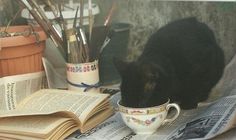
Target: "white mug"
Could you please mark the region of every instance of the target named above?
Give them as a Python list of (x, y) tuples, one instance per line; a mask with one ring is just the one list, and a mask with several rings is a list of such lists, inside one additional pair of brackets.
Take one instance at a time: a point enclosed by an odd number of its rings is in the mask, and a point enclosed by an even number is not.
[(83, 92), (90, 91), (92, 90), (93, 92), (98, 91), (99, 83), (99, 73), (98, 60), (94, 60), (96, 61), (86, 63), (82, 63), (78, 64), (68, 63), (66, 64), (67, 68), (67, 75), (68, 89), (71, 90), (79, 91)]

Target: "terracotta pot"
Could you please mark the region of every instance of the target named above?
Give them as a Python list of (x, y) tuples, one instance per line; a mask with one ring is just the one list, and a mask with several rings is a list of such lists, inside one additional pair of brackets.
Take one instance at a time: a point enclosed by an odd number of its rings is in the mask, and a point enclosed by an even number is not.
[[(12, 75), (13, 75), (36, 72), (41, 71), (43, 70), (42, 59), (42, 55), (45, 48), (45, 41), (47, 37), (44, 31), (39, 27), (35, 27), (34, 29), (37, 33), (39, 36), (38, 42), (35, 41), (37, 40), (34, 34), (26, 37), (24, 36), (16, 36), (0, 38), (0, 77)], [(12, 26), (7, 30), (9, 33), (14, 32), (22, 32), (26, 30), (30, 26)]]

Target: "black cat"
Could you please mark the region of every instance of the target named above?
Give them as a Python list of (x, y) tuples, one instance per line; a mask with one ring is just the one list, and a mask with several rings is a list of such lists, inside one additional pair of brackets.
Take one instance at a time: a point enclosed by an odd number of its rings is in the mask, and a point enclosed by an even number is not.
[(123, 105), (131, 107), (148, 107), (161, 104), (167, 101), (167, 98), (170, 98), (171, 102), (175, 102), (179, 103), (182, 109), (189, 109), (197, 107), (198, 102), (206, 100), (211, 90), (222, 76), (224, 65), (224, 55), (222, 50), (217, 44), (213, 33), (206, 24), (198, 22), (196, 18), (191, 17), (178, 20), (168, 24), (160, 29), (150, 37), (141, 56), (134, 62), (126, 62), (118, 59), (114, 59), (114, 63), (122, 78), (121, 87), (121, 96)]

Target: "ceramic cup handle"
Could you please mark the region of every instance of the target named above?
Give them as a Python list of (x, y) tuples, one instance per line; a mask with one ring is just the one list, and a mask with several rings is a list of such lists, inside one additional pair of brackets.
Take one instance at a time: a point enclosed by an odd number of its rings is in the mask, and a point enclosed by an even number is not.
[(163, 122), (163, 124), (172, 122), (178, 117), (180, 113), (180, 109), (179, 105), (175, 103), (170, 103), (172, 104), (168, 104), (166, 107), (167, 113), (171, 107), (172, 109), (172, 107), (176, 109), (176, 113), (173, 117), (169, 119), (165, 119)]

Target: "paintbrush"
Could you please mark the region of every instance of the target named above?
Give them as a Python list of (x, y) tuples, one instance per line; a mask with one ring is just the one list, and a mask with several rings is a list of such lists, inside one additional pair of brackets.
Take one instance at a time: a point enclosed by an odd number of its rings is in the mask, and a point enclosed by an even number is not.
[(112, 6), (110, 9), (108, 14), (105, 19), (104, 26), (109, 26), (110, 25), (112, 16), (116, 8), (116, 4), (117, 5), (115, 1), (113, 1)]
[(58, 14), (57, 10), (53, 4), (52, 4), (51, 0), (45, 0), (44, 2), (47, 8), (48, 6), (50, 10), (53, 14), (55, 18), (56, 18)]
[(91, 40), (91, 36), (93, 27), (93, 21), (92, 8), (92, 4), (91, 0), (88, 0), (88, 6), (89, 20), (89, 42)]
[(109, 11), (107, 16), (106, 16), (104, 24), (102, 26), (98, 26), (94, 27), (92, 31), (92, 35), (91, 40), (89, 44), (90, 50), (90, 61), (92, 61), (96, 59), (98, 59), (99, 56), (101, 51), (104, 47), (104, 41), (106, 44), (106, 39), (108, 35), (109, 31), (109, 28), (111, 23), (111, 19), (114, 12), (116, 8), (116, 2), (113, 1), (112, 5)]
[(42, 28), (47, 35), (51, 38), (54, 43), (55, 43), (56, 47), (59, 47), (59, 50), (64, 58), (66, 59), (65, 56), (65, 49), (63, 47), (63, 42), (61, 38), (60, 39), (60, 34), (55, 29), (47, 18), (46, 16), (40, 8), (35, 2), (36, 1), (30, 0), (20, 0), (18, 1), (28, 9), (30, 13)]
[(59, 12), (60, 26), (62, 35), (63, 45), (65, 49), (66, 61), (67, 63), (68, 61), (69, 47), (68, 45), (66, 33), (67, 27), (66, 28), (66, 23), (63, 16), (62, 12), (62, 8), (61, 10), (62, 6), (60, 2), (58, 6)]
[(84, 32), (80, 27), (79, 30), (81, 37), (82, 40), (81, 40), (83, 44), (83, 49), (84, 47), (83, 52), (83, 54), (82, 54), (84, 58), (84, 62), (89, 62), (89, 50), (87, 41), (86, 36)]
[(80, 63), (80, 60), (78, 52), (79, 52), (78, 47), (78, 42), (73, 28), (66, 30), (68, 42), (69, 49), (68, 47), (69, 52), (68, 57), (68, 62), (73, 63)]
[(79, 35), (81, 39), (80, 44), (80, 56), (82, 56), (83, 60), (82, 58), (83, 62), (89, 62), (89, 50), (87, 40), (85, 34), (83, 30), (83, 17), (84, 5), (84, 1), (82, 0), (80, 0), (80, 19), (79, 26), (80, 24), (79, 29)]
[(83, 17), (84, 5), (84, 1), (82, 0), (80, 0), (80, 20), (79, 24), (82, 29), (83, 23)]
[[(83, 0), (80, 0), (80, 15), (79, 28), (82, 28), (83, 26)], [(80, 43), (80, 47), (79, 45), (80, 49), (80, 55), (82, 59), (83, 62), (84, 60), (82, 56), (84, 55), (84, 50), (82, 40)], [(81, 38), (81, 35), (80, 36)]]
[(77, 19), (78, 11), (79, 7), (77, 7), (75, 15), (73, 24), (73, 28), (68, 30), (68, 34), (69, 32), (68, 37), (69, 37), (68, 40), (71, 51), (70, 52), (71, 59), (70, 59), (72, 63), (80, 63), (81, 61), (80, 54), (79, 56), (80, 49), (78, 48), (80, 41), (80, 40), (77, 35), (76, 25), (77, 21)]
[(47, 27), (48, 25), (49, 30), (54, 37), (61, 45), (62, 42), (62, 38), (61, 40), (60, 34), (57, 30), (55, 26), (53, 24), (52, 25), (50, 21), (42, 10), (34, 0), (27, 0), (31, 6), (32, 6), (35, 11), (36, 9), (36, 11), (44, 22), (46, 22)]

